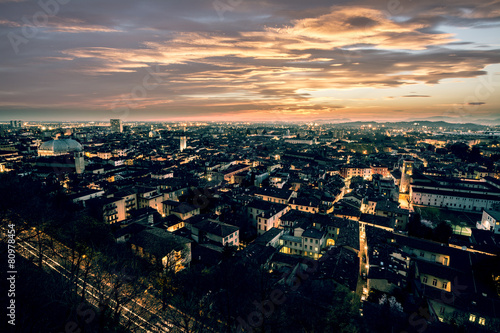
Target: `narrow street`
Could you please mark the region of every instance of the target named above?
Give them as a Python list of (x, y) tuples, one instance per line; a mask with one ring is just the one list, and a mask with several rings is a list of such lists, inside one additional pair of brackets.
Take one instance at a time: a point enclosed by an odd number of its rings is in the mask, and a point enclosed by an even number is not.
[[(118, 304), (121, 316), (120, 320), (123, 324), (128, 323), (132, 324), (135, 332), (187, 332), (183, 327), (177, 327), (172, 323), (163, 318), (161, 302), (149, 293), (145, 292), (141, 294), (141, 298), (130, 299), (127, 305)], [(52, 249), (42, 248), (42, 253), (44, 269), (49, 269), (55, 271), (67, 279), (71, 279), (73, 274), (70, 266), (77, 264), (70, 259), (70, 255), (71, 249), (64, 245), (56, 241), (46, 234), (40, 233), (38, 236), (47, 240), (49, 239), (53, 245)], [(103, 300), (107, 300), (111, 308), (116, 308), (117, 302), (109, 296), (114, 292), (112, 282), (101, 280), (100, 288), (90, 282), (86, 279), (77, 276), (75, 282), (78, 294), (85, 293), (87, 302), (97, 308)], [(21, 256), (37, 265), (39, 264), (39, 253), (40, 249), (25, 241), (18, 241), (16, 244), (16, 253)], [(35, 229), (17, 235), (17, 239), (27, 238), (33, 236)], [(188, 316), (169, 304), (169, 308), (173, 311), (179, 312), (183, 317), (187, 318)], [(84, 270), (86, 265), (81, 261), (79, 269)], [(94, 277), (93, 271), (89, 271), (89, 276)], [(125, 283), (122, 288), (128, 287)], [(50, 251), (54, 254), (49, 256)], [(1, 235), (5, 235), (3, 231)]]

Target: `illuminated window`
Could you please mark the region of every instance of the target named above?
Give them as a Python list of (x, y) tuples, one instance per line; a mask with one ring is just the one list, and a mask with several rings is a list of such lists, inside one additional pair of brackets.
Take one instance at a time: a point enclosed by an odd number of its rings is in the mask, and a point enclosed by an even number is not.
[(470, 314), (469, 321), (471, 322), (475, 322), (476, 318), (476, 316), (474, 314)]
[(478, 321), (479, 324), (481, 325), (485, 325), (485, 318), (480, 317)]

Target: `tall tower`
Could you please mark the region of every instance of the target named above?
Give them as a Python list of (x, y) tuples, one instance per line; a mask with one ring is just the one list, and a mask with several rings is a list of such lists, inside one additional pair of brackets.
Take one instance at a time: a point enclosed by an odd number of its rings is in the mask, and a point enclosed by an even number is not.
[(23, 127), (23, 123), (22, 120), (11, 120), (10, 122), (10, 126), (13, 128), (21, 128)]
[(76, 152), (74, 153), (75, 165), (76, 172), (77, 174), (81, 174), (84, 172), (85, 168), (84, 153), (82, 152)]
[(187, 144), (187, 140), (185, 136), (181, 136), (180, 139), (180, 149), (181, 153), (185, 148), (186, 150)]
[(112, 132), (117, 133), (122, 133), (123, 131), (123, 124), (121, 119), (110, 119), (111, 128)]
[(400, 192), (402, 193), (406, 193), (409, 191), (409, 187), (411, 179), (411, 177), (413, 174), (413, 165), (414, 161), (412, 160), (404, 160), (403, 163), (401, 170), (401, 175)]

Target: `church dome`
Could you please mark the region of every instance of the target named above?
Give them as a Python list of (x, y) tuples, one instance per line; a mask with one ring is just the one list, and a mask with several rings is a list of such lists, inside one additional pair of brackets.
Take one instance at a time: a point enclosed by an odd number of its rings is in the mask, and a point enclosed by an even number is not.
[(161, 138), (161, 137), (160, 133), (154, 130), (151, 130), (149, 133), (149, 137), (152, 138)]
[(59, 140), (53, 140), (47, 141), (42, 143), (38, 149), (38, 156), (52, 156), (63, 155), (69, 153), (78, 152), (82, 152), (83, 148), (81, 144), (74, 140), (70, 139), (63, 139)]

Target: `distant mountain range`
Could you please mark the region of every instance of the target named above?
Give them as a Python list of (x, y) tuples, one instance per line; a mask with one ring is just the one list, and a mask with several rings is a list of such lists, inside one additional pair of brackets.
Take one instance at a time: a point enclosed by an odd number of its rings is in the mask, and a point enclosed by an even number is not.
[(471, 123), (475, 124), (490, 125), (500, 125), (500, 118), (492, 119), (471, 119), (470, 117), (464, 118), (458, 118), (442, 116), (435, 116), (433, 117), (429, 117), (424, 119), (420, 118), (408, 119), (408, 121), (442, 121), (450, 123), (465, 123), (469, 124)]
[(343, 124), (348, 125), (370, 125), (382, 124), (405, 125), (411, 126), (413, 123), (417, 122), (421, 125), (432, 127), (445, 127), (468, 126), (491, 126), (500, 125), (500, 118), (492, 119), (483, 119), (457, 118), (442, 116), (433, 116), (435, 117), (423, 118), (414, 118), (403, 121), (353, 121), (350, 119), (345, 118), (335, 119), (317, 119), (311, 120), (311, 122), (318, 123)]

